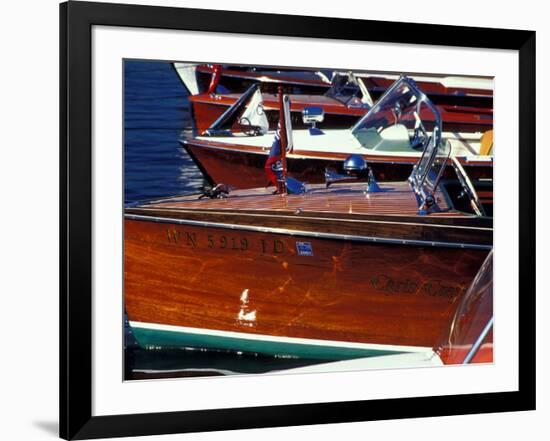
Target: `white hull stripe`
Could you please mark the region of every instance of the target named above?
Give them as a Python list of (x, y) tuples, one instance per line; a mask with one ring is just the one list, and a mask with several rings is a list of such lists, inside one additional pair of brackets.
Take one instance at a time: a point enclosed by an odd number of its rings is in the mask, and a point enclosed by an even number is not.
[[(413, 165), (412, 160), (419, 160), (420, 153), (404, 152), (387, 152), (364, 149), (359, 151), (328, 151), (328, 153), (341, 154), (351, 154), (356, 153), (368, 156), (370, 161), (391, 164), (408, 164)], [(256, 150), (252, 150), (233, 144), (226, 143), (226, 146), (207, 144), (198, 144), (194, 142), (194, 139), (208, 142), (213, 140), (198, 138), (178, 141), (184, 145), (190, 145), (215, 150), (230, 151), (254, 155), (268, 156), (268, 146), (249, 146), (245, 145), (245, 147), (256, 147)], [(309, 153), (307, 148), (299, 147), (295, 147), (293, 152), (287, 154), (287, 159), (299, 159), (338, 160), (337, 158), (328, 158), (317, 153), (326, 153), (313, 150)], [(461, 152), (451, 153), (451, 156), (463, 159), (468, 162), (483, 162), (492, 165), (493, 161), (493, 156), (489, 155), (480, 155), (470, 148), (466, 147), (469, 150), (467, 154)], [(214, 139), (214, 142), (224, 143), (224, 141), (219, 139)], [(392, 158), (410, 158), (411, 160), (402, 159), (398, 160)], [(463, 143), (465, 146), (468, 141), (464, 139)], [(308, 152), (306, 155), (302, 152)]]

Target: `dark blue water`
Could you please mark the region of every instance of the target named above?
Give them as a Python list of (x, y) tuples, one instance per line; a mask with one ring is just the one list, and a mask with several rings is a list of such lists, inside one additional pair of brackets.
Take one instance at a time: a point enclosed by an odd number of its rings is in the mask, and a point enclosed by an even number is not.
[[(126, 61), (124, 75), (125, 108), (124, 112), (125, 136), (124, 141), (125, 199), (126, 203), (187, 193), (197, 193), (205, 184), (202, 174), (178, 143), (178, 139), (193, 136), (193, 124), (188, 98), (188, 93), (171, 64), (166, 62)], [(286, 359), (251, 353), (203, 350), (165, 349), (146, 350), (139, 348), (127, 323), (125, 323), (126, 336), (125, 367), (125, 380), (216, 375), (224, 375), (232, 373), (258, 373), (291, 368), (320, 362), (320, 360)]]
[(187, 91), (170, 62), (125, 61), (124, 74), (125, 107), (124, 112), (125, 136), (125, 202), (131, 202), (197, 191), (202, 188), (204, 183), (201, 173), (177, 142), (179, 138), (193, 135), (193, 127)]

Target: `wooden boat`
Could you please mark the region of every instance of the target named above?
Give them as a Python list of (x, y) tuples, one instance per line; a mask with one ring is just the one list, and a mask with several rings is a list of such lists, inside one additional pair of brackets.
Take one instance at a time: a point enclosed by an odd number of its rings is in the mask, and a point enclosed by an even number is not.
[[(471, 77), (440, 75), (408, 75), (417, 83), (418, 87), (426, 93), (434, 104), (439, 105), (493, 109), (493, 81), (491, 78), (479, 77)], [(378, 72), (362, 72), (356, 74), (364, 83), (369, 92), (374, 99), (378, 99), (395, 81), (399, 79), (399, 75), (395, 74), (382, 74)]]
[(330, 86), (330, 80), (325, 73), (319, 70), (280, 68), (211, 64), (183, 63), (177, 62), (173, 65), (182, 82), (192, 95), (203, 93), (242, 93), (253, 84), (262, 84), (265, 91), (277, 92), (279, 86), (283, 86), (285, 93), (324, 93)]
[[(262, 66), (250, 66), (186, 63), (176, 62), (174, 67), (182, 82), (192, 95), (207, 93), (229, 94), (233, 93), (240, 94), (247, 90), (252, 84), (260, 84), (262, 92), (276, 94), (279, 87), (283, 87), (283, 92), (287, 94), (323, 95), (333, 86), (334, 77), (342, 72), (329, 69), (298, 69)], [(409, 75), (430, 98), (436, 104), (493, 109), (493, 82), (491, 78), (455, 76), (431, 74), (415, 74)], [(363, 83), (373, 100), (377, 100), (399, 77), (399, 75), (373, 71), (353, 72), (353, 75)]]
[(333, 371), (396, 368), (402, 367), (411, 368), (431, 367), (458, 364), (468, 364), (493, 363), (493, 251), (491, 251), (482, 265), (472, 283), (463, 297), (440, 340), (433, 348), (414, 352), (369, 357), (340, 361), (335, 361), (278, 371), (284, 373), (307, 373)]
[[(456, 156), (472, 178), (492, 178), (493, 142), (492, 129), (484, 133), (460, 133), (443, 131), (443, 120), (438, 109), (409, 77), (401, 77), (351, 129), (319, 129), (315, 124), (322, 124), (324, 113), (320, 107), (305, 107), (303, 113), (318, 112), (312, 117), (304, 114), (304, 122), (315, 125), (309, 129), (290, 130), (289, 137), (291, 141), (287, 158), (288, 173), (294, 178), (310, 183), (320, 183), (324, 181), (324, 172), (327, 167), (339, 169), (346, 158), (352, 154), (360, 154), (369, 162), (377, 179), (381, 181), (406, 179), (421, 154), (418, 142), (419, 137), (426, 136), (426, 131), (436, 127), (451, 144), (452, 156)], [(265, 185), (264, 167), (274, 134), (261, 104), (261, 93), (252, 88), (210, 126), (204, 135), (180, 141), (183, 146), (211, 184), (224, 183), (235, 188), (253, 188)], [(392, 106), (399, 100), (403, 101), (403, 107), (396, 115)], [(404, 103), (404, 95), (415, 100), (413, 104)], [(290, 115), (288, 127), (292, 127), (292, 119)]]
[(327, 173), (327, 184), (303, 186), (286, 173), (288, 104), (266, 168), (278, 191), (262, 188), (231, 191), (221, 184), (200, 195), (176, 197), (125, 208), (124, 238), (125, 308), (136, 339), (145, 347), (187, 347), (256, 352), (281, 356), (335, 360), (413, 352), (435, 346), (492, 247), (491, 197), (478, 198), (480, 188), (492, 193), (490, 182), (469, 180), (456, 157), (450, 160), (457, 176), (453, 180), (442, 179), (451, 149), (436, 128), (422, 141), (423, 153), (407, 182), (376, 183), (367, 164), (360, 155), (352, 155), (344, 162), (345, 175)]
[[(318, 107), (323, 109), (324, 115), (323, 128), (329, 129), (336, 128), (350, 128), (372, 107), (373, 99), (361, 78), (356, 77), (351, 73), (341, 74), (337, 73), (333, 78), (331, 87), (322, 95), (314, 95), (294, 94), (290, 95), (293, 129), (302, 129), (307, 127), (302, 121), (302, 113), (306, 107)], [(452, 104), (444, 103), (437, 106), (443, 121), (443, 130), (450, 132), (464, 132), (468, 133), (485, 132), (493, 129), (493, 114), (492, 107), (459, 106)], [(218, 118), (241, 98), (242, 94), (235, 93), (225, 94), (206, 93), (191, 95), (188, 100), (191, 104), (195, 127), (199, 134), (204, 134)], [(270, 93), (261, 93), (262, 108), (267, 117), (270, 129), (276, 129), (279, 109), (277, 95)], [(378, 82), (376, 78), (367, 78), (372, 83), (377, 85), (373, 88), (379, 97), (380, 88), (379, 84), (385, 85), (388, 80)], [(454, 97), (462, 95), (450, 95)]]

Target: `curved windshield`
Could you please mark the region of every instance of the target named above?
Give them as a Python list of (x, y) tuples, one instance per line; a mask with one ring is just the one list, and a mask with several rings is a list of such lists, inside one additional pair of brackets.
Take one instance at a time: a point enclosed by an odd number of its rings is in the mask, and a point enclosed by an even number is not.
[(423, 151), (432, 137), (435, 130), (441, 132), (441, 119), (438, 111), (423, 92), (419, 90), (414, 81), (406, 77), (400, 77), (380, 98), (364, 117), (360, 119), (352, 129), (352, 134), (364, 148), (371, 150), (400, 152)]
[(457, 307), (449, 326), (436, 350), (445, 364), (454, 364), (472, 362), (493, 362), (493, 337), (492, 333), (493, 321), (493, 251), (491, 250), (482, 265)]
[(344, 104), (348, 107), (365, 108), (370, 108), (372, 104), (372, 99), (367, 89), (361, 79), (356, 77), (350, 72), (348, 73), (335, 73), (335, 74), (332, 80), (332, 84), (328, 91), (325, 94), (325, 96), (332, 98)]
[(420, 198), (420, 206), (430, 207), (433, 203), (431, 197), (434, 193), (443, 172), (451, 151), (450, 144), (442, 141), (442, 124), (439, 112), (425, 94), (419, 90), (414, 81), (402, 75), (381, 97), (369, 111), (352, 129), (352, 133), (362, 146), (371, 150), (407, 152), (416, 151), (423, 152), (414, 168), (409, 180), (414, 190)]

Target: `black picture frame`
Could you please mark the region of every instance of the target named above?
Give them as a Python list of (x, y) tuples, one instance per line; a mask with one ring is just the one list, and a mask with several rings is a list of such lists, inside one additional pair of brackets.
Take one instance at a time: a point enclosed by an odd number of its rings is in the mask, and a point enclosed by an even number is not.
[[(328, 18), (84, 2), (68, 2), (60, 5), (60, 304), (60, 437), (67, 439), (80, 439), (283, 426), (528, 410), (535, 409), (535, 79), (535, 31), (528, 31)], [(510, 213), (519, 216), (519, 277), (521, 294), (519, 301), (519, 391), (506, 392), (325, 403), (124, 415), (92, 416), (92, 144), (91, 33), (93, 25), (240, 33), (250, 34), (452, 46), (516, 50), (519, 54), (519, 173), (519, 213)]]

